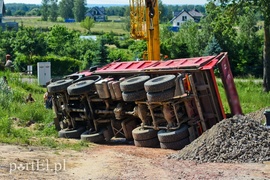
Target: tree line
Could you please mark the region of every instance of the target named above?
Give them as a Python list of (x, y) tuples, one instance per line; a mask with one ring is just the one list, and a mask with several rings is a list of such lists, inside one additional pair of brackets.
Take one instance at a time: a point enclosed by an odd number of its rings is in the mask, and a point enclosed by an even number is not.
[[(208, 3), (204, 8), (205, 17), (201, 19), (200, 23), (197, 23), (189, 21), (182, 26), (179, 32), (173, 32), (169, 30), (170, 24), (166, 21), (160, 24), (160, 40), (161, 54), (171, 59), (178, 58), (195, 57), (207, 55), (215, 55), (221, 52), (228, 52), (232, 70), (235, 76), (243, 76), (266, 77), (264, 68), (268, 61), (266, 52), (269, 48), (265, 48), (265, 32), (264, 28), (270, 26), (262, 22), (269, 16), (265, 15), (264, 9), (257, 8), (260, 4), (245, 4), (245, 1), (239, 4), (227, 3), (230, 1), (224, 1), (224, 4), (218, 4), (213, 0)], [(34, 59), (38, 57), (65, 57), (68, 59), (77, 60), (79, 69), (87, 68), (92, 65), (101, 65), (118, 59), (127, 60), (134, 60), (141, 57), (146, 48), (146, 43), (143, 41), (134, 41), (128, 36), (120, 37), (113, 33), (107, 33), (99, 36), (98, 41), (88, 40), (81, 40), (78, 35), (81, 33), (68, 30), (60, 26), (56, 26), (51, 29), (38, 32), (36, 36), (45, 39), (35, 40), (35, 43), (45, 43), (41, 45), (43, 51), (38, 50), (35, 52), (27, 49), (23, 54), (22, 47), (29, 47), (26, 42), (22, 42), (18, 45), (13, 45), (19, 38), (16, 34), (26, 29), (21, 29), (17, 32), (6, 32), (1, 34), (0, 48), (3, 58), (5, 53), (9, 52), (13, 54), (18, 62), (29, 63)], [(114, 45), (118, 48), (110, 48), (106, 45)], [(194, 8), (194, 6), (188, 6), (185, 8)], [(22, 33), (19, 37), (25, 37)], [(108, 12), (113, 14), (113, 10)], [(172, 14), (168, 10), (167, 14)], [(40, 47), (36, 44), (35, 48)], [(162, 3), (159, 8), (162, 9)], [(40, 31), (39, 28), (34, 31)], [(5, 39), (13, 39), (10, 41)], [(25, 66), (18, 66), (19, 68)]]
[[(42, 4), (40, 5), (27, 4), (17, 3), (12, 3), (6, 4), (6, 16), (42, 16), (42, 19), (46, 21), (49, 20), (55, 22), (59, 16), (64, 19), (72, 18), (70, 19), (76, 19), (77, 22), (81, 22), (85, 18), (85, 14), (91, 7), (87, 6), (84, 0), (63, 0), (59, 1), (55, 0), (42, 0)], [(189, 11), (195, 8), (202, 13), (205, 13), (205, 7), (202, 5), (167, 5), (163, 4), (161, 0), (159, 0), (160, 18), (160, 23), (166, 23), (170, 21), (173, 17), (173, 12), (179, 12), (183, 10)], [(116, 6), (104, 7), (107, 16), (117, 16), (124, 17), (129, 16), (129, 8), (128, 4), (123, 6)]]

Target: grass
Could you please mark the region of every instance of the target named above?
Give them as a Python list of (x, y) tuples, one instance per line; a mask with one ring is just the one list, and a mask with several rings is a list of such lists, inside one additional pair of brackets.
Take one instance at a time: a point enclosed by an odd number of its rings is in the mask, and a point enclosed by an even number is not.
[[(0, 142), (4, 143), (15, 144), (23, 144), (30, 145), (45, 146), (53, 148), (66, 148), (78, 150), (90, 145), (79, 141), (70, 141), (62, 140), (57, 138), (58, 134), (53, 124), (52, 124), (54, 115), (53, 110), (44, 108), (43, 95), (47, 89), (44, 88), (35, 83), (30, 84), (26, 82), (22, 82), (21, 76), (19, 74), (8, 72), (0, 72), (0, 85), (3, 76), (7, 76), (9, 88), (8, 91), (3, 91), (2, 85), (0, 88)], [(33, 93), (32, 94), (36, 101), (33, 103), (26, 103), (25, 99), (29, 93)]]
[[(69, 149), (80, 150), (93, 144), (91, 144), (76, 140), (58, 138), (58, 134), (52, 122), (54, 115), (53, 111), (44, 107), (43, 100), (43, 95), (46, 90), (44, 87), (41, 87), (34, 83), (29, 84), (21, 81), (21, 77), (19, 74), (8, 72), (0, 72), (0, 78), (6, 75), (9, 82), (10, 89), (9, 93), (5, 92), (0, 87), (0, 142), (12, 144), (21, 144), (43, 146), (59, 149)], [(262, 83), (254, 80), (255, 79), (246, 79), (242, 80), (236, 81), (236, 86), (241, 104), (244, 113), (250, 113), (269, 106), (270, 100), (270, 94), (262, 91)], [(220, 91), (221, 97), (224, 107), (226, 113), (230, 113), (229, 107), (225, 95), (221, 81), (218, 79), (218, 87)], [(36, 100), (34, 103), (25, 103), (25, 98), (30, 91)], [(29, 122), (34, 122), (34, 123), (29, 126)]]
[[(247, 79), (240, 79), (242, 80), (236, 79), (235, 81), (236, 87), (238, 94), (243, 113), (246, 114), (257, 111), (258, 110), (270, 106), (270, 94), (268, 93), (263, 92), (263, 88), (262, 81), (261, 81), (257, 79), (249, 78)], [(223, 85), (219, 79), (218, 84), (218, 85), (225, 112), (230, 114), (229, 104), (228, 106), (227, 100), (223, 86)]]
[[(41, 17), (29, 17), (21, 16), (23, 17), (8, 16), (10, 17), (5, 17), (5, 21), (14, 21), (19, 23), (19, 26), (34, 27), (45, 28), (49, 28), (57, 24), (57, 25), (61, 25), (67, 27), (68, 29), (75, 30), (83, 32), (86, 32), (86, 30), (80, 26), (80, 23), (67, 23), (63, 22), (63, 20), (59, 18), (60, 19), (56, 22), (45, 21), (41, 21)], [(114, 22), (114, 20), (117, 20), (121, 18), (114, 16), (111, 17), (108, 17), (109, 22), (96, 22), (94, 26), (91, 30), (92, 33), (95, 34), (95, 32), (113, 32), (117, 34), (128, 34), (129, 32), (124, 30), (123, 28), (124, 24), (123, 22)]]

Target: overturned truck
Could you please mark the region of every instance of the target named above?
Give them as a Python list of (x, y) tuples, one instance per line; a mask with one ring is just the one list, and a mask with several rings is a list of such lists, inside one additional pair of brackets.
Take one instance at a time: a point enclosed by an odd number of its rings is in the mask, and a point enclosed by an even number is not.
[(48, 92), (52, 95), (53, 107), (55, 114), (54, 122), (56, 128), (59, 132), (59, 137), (72, 138), (79, 138), (84, 141), (88, 141), (96, 143), (109, 141), (114, 137), (119, 137), (134, 141), (135, 146), (142, 147), (158, 147), (172, 149), (181, 149), (214, 125), (226, 117), (221, 100), (216, 81), (214, 70), (218, 69), (223, 83), (232, 115), (237, 114), (242, 114), (238, 96), (233, 79), (228, 60), (227, 53), (222, 53), (217, 56), (211, 56), (161, 61), (145, 61), (113, 62), (100, 68), (91, 68), (89, 70), (67, 76), (60, 80), (51, 83), (47, 86)]

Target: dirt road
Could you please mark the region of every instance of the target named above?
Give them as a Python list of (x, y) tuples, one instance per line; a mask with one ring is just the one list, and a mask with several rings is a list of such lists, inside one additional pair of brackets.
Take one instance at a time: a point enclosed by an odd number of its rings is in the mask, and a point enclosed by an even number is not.
[(59, 150), (36, 147), (8, 145), (1, 144), (0, 149), (0, 179), (60, 179), (71, 180), (75, 179), (86, 180), (92, 180), (109, 179), (113, 180), (126, 179), (177, 179), (232, 179), (242, 180), (253, 179), (257, 180), (270, 179), (270, 162), (266, 162), (261, 164), (229, 164), (213, 163), (197, 164), (191, 161), (178, 161), (174, 159), (168, 159), (166, 156), (177, 151), (170, 150), (147, 148), (139, 148), (131, 145), (120, 143), (115, 143), (110, 145), (97, 145), (87, 148), (81, 152), (69, 150)]

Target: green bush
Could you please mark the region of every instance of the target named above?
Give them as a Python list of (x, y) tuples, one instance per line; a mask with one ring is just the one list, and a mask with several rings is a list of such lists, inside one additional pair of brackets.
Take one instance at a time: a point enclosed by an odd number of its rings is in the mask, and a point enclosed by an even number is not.
[[(79, 71), (81, 66), (83, 62), (72, 58), (66, 57), (60, 57), (52, 55), (51, 55), (43, 57), (39, 56), (37, 56), (33, 57), (34, 65), (33, 64), (33, 69), (34, 69), (38, 68), (36, 67), (38, 62), (51, 62), (51, 75), (54, 76), (59, 76), (68, 75), (75, 72)], [(34, 72), (33, 72), (34, 74), (36, 73)]]

